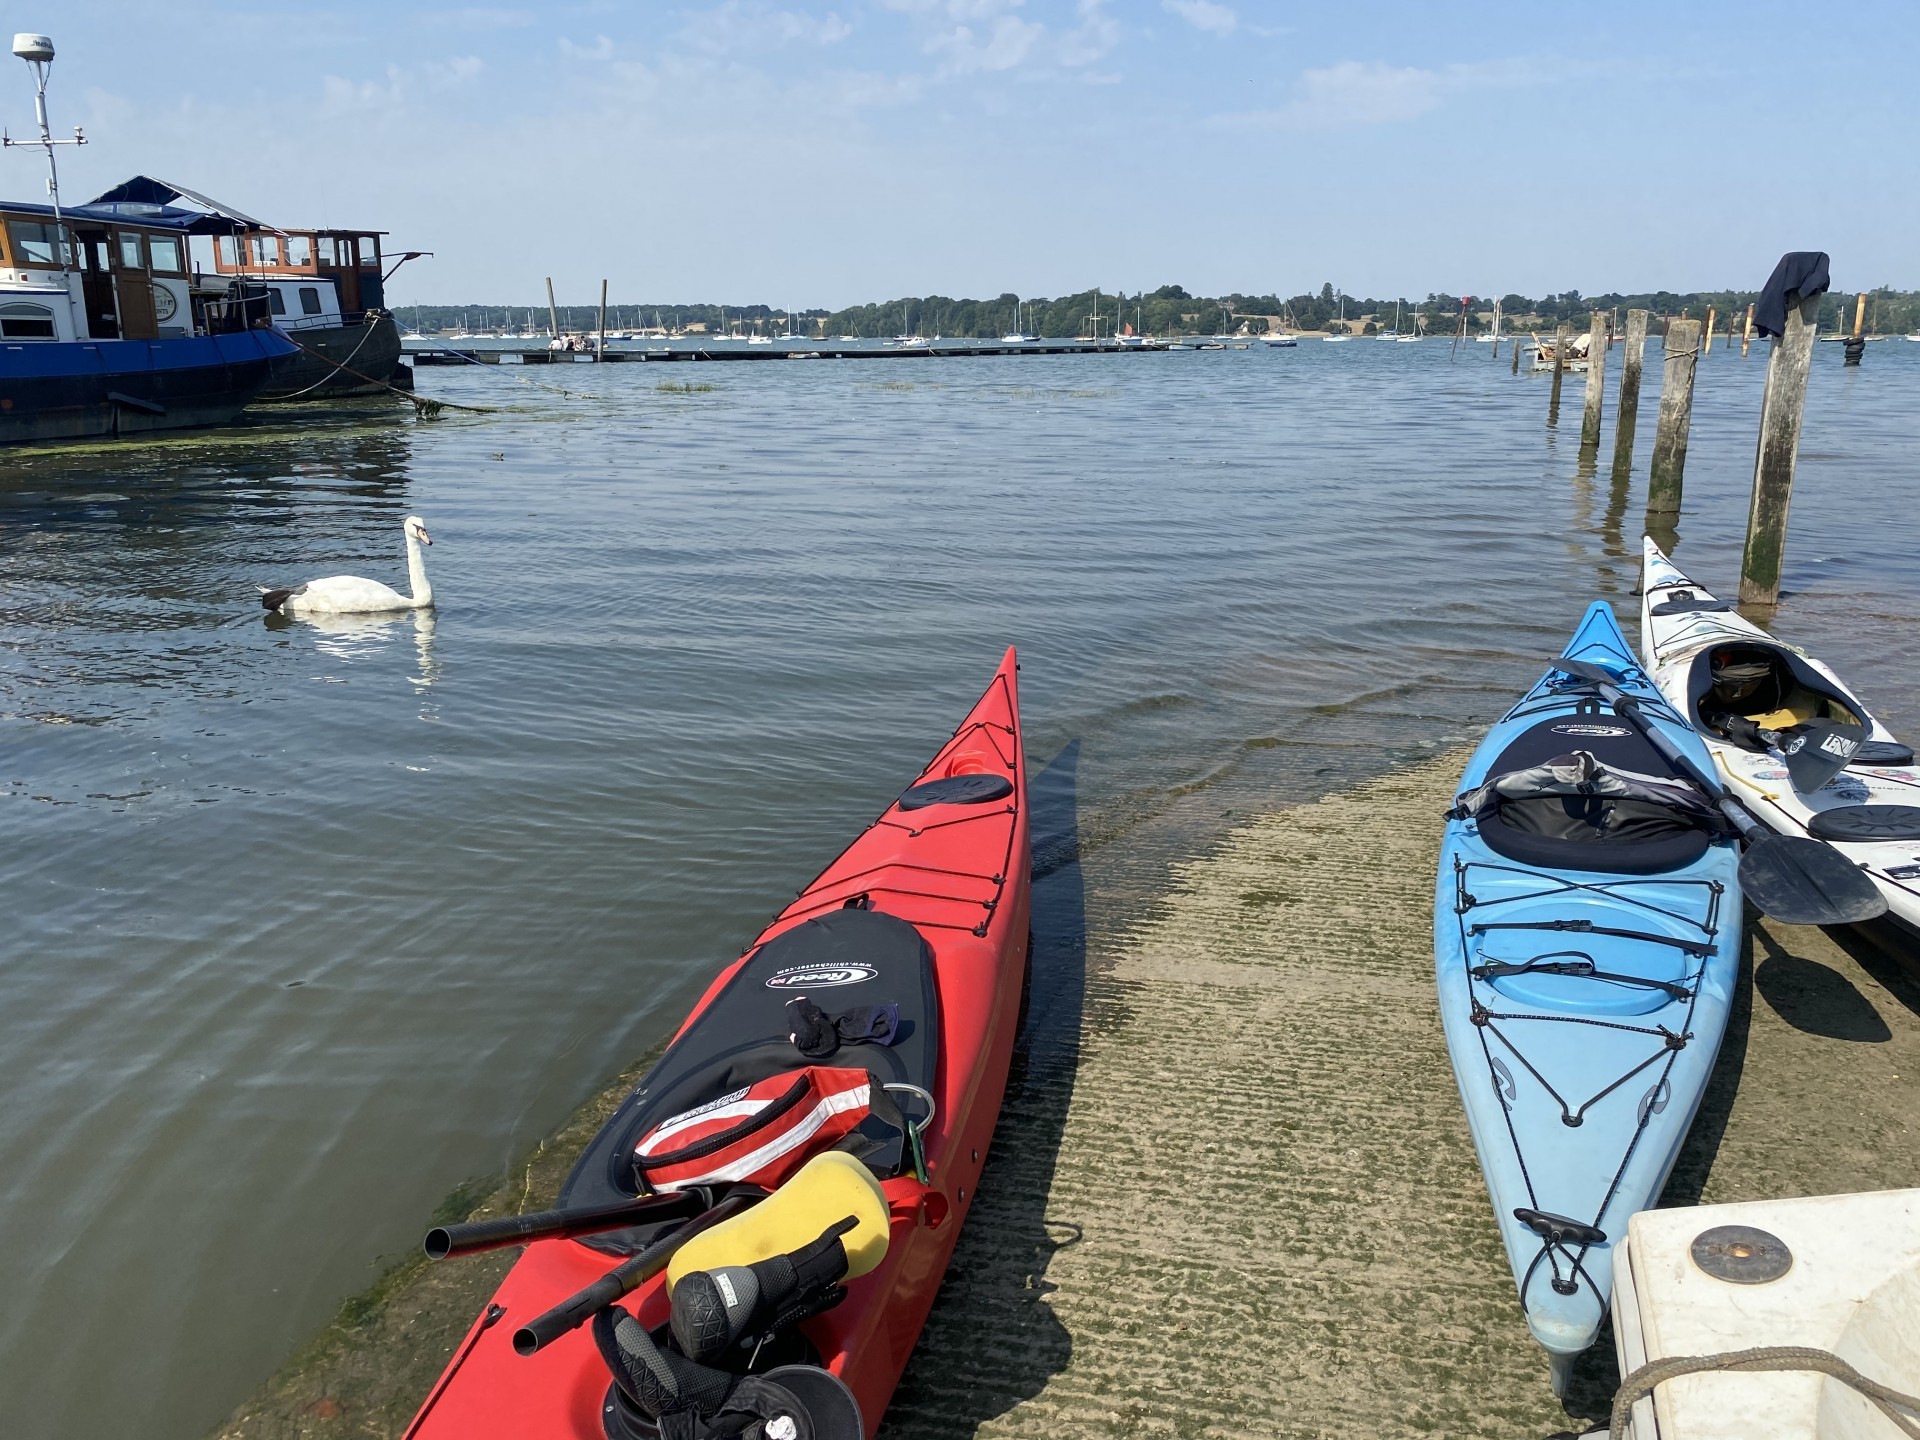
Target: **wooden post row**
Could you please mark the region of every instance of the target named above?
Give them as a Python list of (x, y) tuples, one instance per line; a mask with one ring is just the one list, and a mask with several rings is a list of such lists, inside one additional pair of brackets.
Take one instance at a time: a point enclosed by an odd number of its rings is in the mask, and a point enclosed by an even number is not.
[(1642, 377), (1643, 359), (1650, 313), (1643, 309), (1629, 309), (1627, 316), (1622, 371), (1618, 400), (1619, 412), (1617, 419), (1613, 471), (1616, 481), (1630, 476), (1637, 426), (1637, 406)]
[(1557, 422), (1567, 353), (1571, 338), (1571, 326), (1563, 324), (1557, 327), (1554, 354), (1551, 371), (1551, 384), (1549, 408), (1551, 421)]
[(1608, 319), (1604, 312), (1594, 311), (1590, 318), (1591, 327), (1581, 440), (1582, 448), (1597, 448), (1600, 442), (1607, 356), (1609, 345)]
[(1740, 604), (1771, 608), (1778, 600), (1785, 535), (1819, 309), (1819, 296), (1809, 297), (1788, 310), (1785, 332), (1774, 343), (1768, 363), (1748, 528), (1743, 553), (1739, 599)]
[(1670, 324), (1665, 343), (1663, 386), (1650, 469), (1647, 509), (1648, 519), (1677, 517), (1681, 505), (1694, 376), (1701, 342), (1701, 321), (1677, 319)]

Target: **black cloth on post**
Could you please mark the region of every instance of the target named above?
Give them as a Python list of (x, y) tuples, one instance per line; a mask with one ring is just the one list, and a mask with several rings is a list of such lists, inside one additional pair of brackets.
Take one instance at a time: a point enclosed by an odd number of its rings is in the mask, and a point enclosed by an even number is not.
[(1754, 329), (1763, 336), (1783, 336), (1789, 306), (1825, 293), (1830, 287), (1829, 258), (1825, 252), (1789, 252), (1781, 258), (1755, 304)]

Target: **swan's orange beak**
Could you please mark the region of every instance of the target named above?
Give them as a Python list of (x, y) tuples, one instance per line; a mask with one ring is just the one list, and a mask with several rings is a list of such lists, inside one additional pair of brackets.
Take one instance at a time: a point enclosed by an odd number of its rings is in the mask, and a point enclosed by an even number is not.
[(433, 544), (430, 536), (423, 526), (416, 531), (421, 542), (430, 546)]

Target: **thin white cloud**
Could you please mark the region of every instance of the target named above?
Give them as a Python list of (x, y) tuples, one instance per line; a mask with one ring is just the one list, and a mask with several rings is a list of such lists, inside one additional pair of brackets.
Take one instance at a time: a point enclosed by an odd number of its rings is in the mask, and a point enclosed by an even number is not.
[(749, 0), (727, 0), (723, 4), (690, 17), (676, 37), (683, 43), (708, 53), (771, 49), (797, 43), (824, 47), (838, 43), (853, 34), (853, 27), (835, 11), (818, 17)]
[(1293, 99), (1278, 109), (1215, 116), (1210, 123), (1217, 127), (1317, 131), (1361, 128), (1409, 121), (1439, 108), (1450, 96), (1468, 91), (1519, 86), (1533, 82), (1539, 67), (1524, 59), (1515, 58), (1432, 69), (1393, 66), (1380, 62), (1349, 61), (1301, 72)]
[(486, 69), (481, 58), (469, 55), (424, 62), (413, 67), (387, 66), (382, 79), (354, 80), (329, 73), (322, 78), (322, 111), (337, 114), (353, 111), (398, 109), (419, 93), (442, 92), (471, 82)]
[(1118, 46), (1121, 38), (1120, 25), (1105, 10), (1106, 0), (1079, 0), (1076, 8), (1078, 23), (1075, 28), (1062, 34), (1056, 51), (1060, 64), (1070, 67), (1086, 66), (1100, 60)]
[(493, 31), (528, 27), (534, 22), (534, 15), (525, 10), (483, 7), (470, 7), (439, 13), (434, 19), (458, 28), (480, 31)]
[(561, 53), (571, 58), (602, 62), (612, 60), (615, 54), (615, 46), (613, 40), (605, 34), (598, 34), (591, 46), (583, 45), (564, 36), (559, 39), (558, 46)]
[(981, 30), (968, 23), (944, 27), (926, 42), (927, 52), (943, 57), (943, 68), (952, 73), (999, 72), (1013, 69), (1025, 62), (1045, 32), (1044, 24), (1024, 21), (1010, 14), (999, 14)]
[(1163, 9), (1178, 16), (1197, 29), (1223, 37), (1230, 35), (1238, 28), (1239, 18), (1234, 10), (1213, 0), (1163, 0)]

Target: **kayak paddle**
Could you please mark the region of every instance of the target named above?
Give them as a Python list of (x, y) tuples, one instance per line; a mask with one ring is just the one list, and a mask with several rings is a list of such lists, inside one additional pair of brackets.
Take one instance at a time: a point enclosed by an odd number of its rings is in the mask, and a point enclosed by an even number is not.
[(1865, 736), (1864, 726), (1845, 724), (1828, 719), (1814, 718), (1781, 731), (1780, 747), (1793, 789), (1804, 795), (1817, 791), (1845, 769), (1852, 762)]
[(1636, 727), (1668, 763), (1687, 776), (1732, 821), (1746, 846), (1738, 871), (1744, 894), (1762, 913), (1788, 924), (1841, 925), (1867, 920), (1886, 913), (1887, 901), (1868, 876), (1827, 844), (1810, 838), (1781, 836), (1763, 827), (1712, 777), (1641, 713), (1641, 701), (1621, 690), (1617, 676), (1599, 664), (1562, 657), (1551, 662), (1559, 672), (1590, 682), (1618, 715)]
[(423, 1244), (426, 1255), (435, 1260), (520, 1245), (547, 1238), (579, 1238), (620, 1229), (689, 1218), (711, 1207), (715, 1199), (709, 1191), (697, 1187), (691, 1190), (641, 1198), (591, 1209), (555, 1210), (437, 1227), (429, 1231)]

